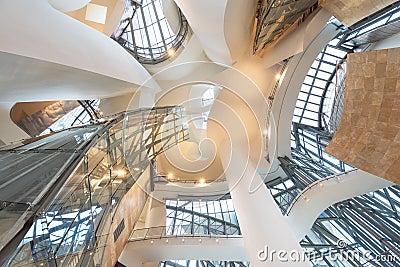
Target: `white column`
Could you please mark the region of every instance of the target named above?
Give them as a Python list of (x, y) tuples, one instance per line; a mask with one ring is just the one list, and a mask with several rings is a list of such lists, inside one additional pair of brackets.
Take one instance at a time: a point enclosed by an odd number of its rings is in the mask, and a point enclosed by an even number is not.
[(248, 159), (247, 155), (235, 147), (231, 153), (230, 145), (224, 144), (220, 148), (220, 156), (223, 165), (238, 219), (244, 240), (246, 251), (253, 267), (264, 266), (278, 267), (283, 265), (288, 266), (310, 266), (310, 263), (304, 257), (300, 246), (291, 229), (285, 220), (269, 191), (264, 184), (254, 165)]

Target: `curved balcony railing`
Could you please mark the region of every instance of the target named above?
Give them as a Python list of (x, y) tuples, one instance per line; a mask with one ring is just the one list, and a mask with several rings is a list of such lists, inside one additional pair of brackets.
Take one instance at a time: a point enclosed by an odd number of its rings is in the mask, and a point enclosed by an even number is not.
[(213, 234), (209, 232), (203, 233), (195, 233), (185, 232), (175, 233), (171, 233), (170, 226), (162, 226), (158, 227), (151, 227), (147, 228), (135, 229), (132, 233), (129, 239), (131, 242), (135, 241), (139, 241), (155, 239), (172, 238), (197, 237), (221, 238), (242, 238), (242, 235), (227, 235)]

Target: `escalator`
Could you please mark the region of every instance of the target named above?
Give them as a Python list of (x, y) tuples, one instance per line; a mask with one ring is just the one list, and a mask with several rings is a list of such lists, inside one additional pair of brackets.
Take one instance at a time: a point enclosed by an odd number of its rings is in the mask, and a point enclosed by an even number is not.
[[(2, 148), (0, 155), (0, 266), (107, 266), (116, 262), (107, 255), (115, 253), (117, 241), (124, 238), (122, 225), (128, 229), (135, 221), (135, 213), (140, 214), (150, 188), (151, 161), (158, 155), (167, 149), (188, 138), (187, 129), (183, 114), (183, 107), (158, 107), (126, 112), (97, 120), (88, 125), (77, 127), (54, 133), (44, 137), (25, 141), (23, 145)], [(131, 204), (132, 214), (120, 220), (118, 227), (114, 225), (121, 216), (118, 209), (129, 195), (135, 194), (135, 204)], [(119, 226), (122, 233), (115, 233)]]

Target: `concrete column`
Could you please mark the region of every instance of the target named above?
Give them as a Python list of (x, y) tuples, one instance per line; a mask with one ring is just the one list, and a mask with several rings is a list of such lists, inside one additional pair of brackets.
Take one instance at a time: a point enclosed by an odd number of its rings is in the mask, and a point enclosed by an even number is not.
[(274, 200), (272, 196), (264, 184), (254, 165), (248, 159), (247, 154), (238, 147), (234, 147), (231, 152), (230, 144), (221, 144), (220, 151), (221, 160), (223, 165), (240, 226), (244, 240), (245, 247), (252, 266), (269, 266), (273, 267), (286, 266), (310, 266), (310, 263), (304, 257), (300, 246), (291, 229), (285, 220)]

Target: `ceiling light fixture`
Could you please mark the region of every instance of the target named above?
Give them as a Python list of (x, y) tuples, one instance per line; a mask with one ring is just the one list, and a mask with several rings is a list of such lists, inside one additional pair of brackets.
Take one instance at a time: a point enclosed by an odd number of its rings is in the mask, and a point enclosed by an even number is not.
[(175, 50), (172, 48), (168, 49), (167, 52), (168, 56), (172, 57), (175, 53)]
[(118, 176), (125, 176), (127, 173), (128, 172), (124, 169), (118, 169), (120, 170), (115, 170), (115, 175)]

